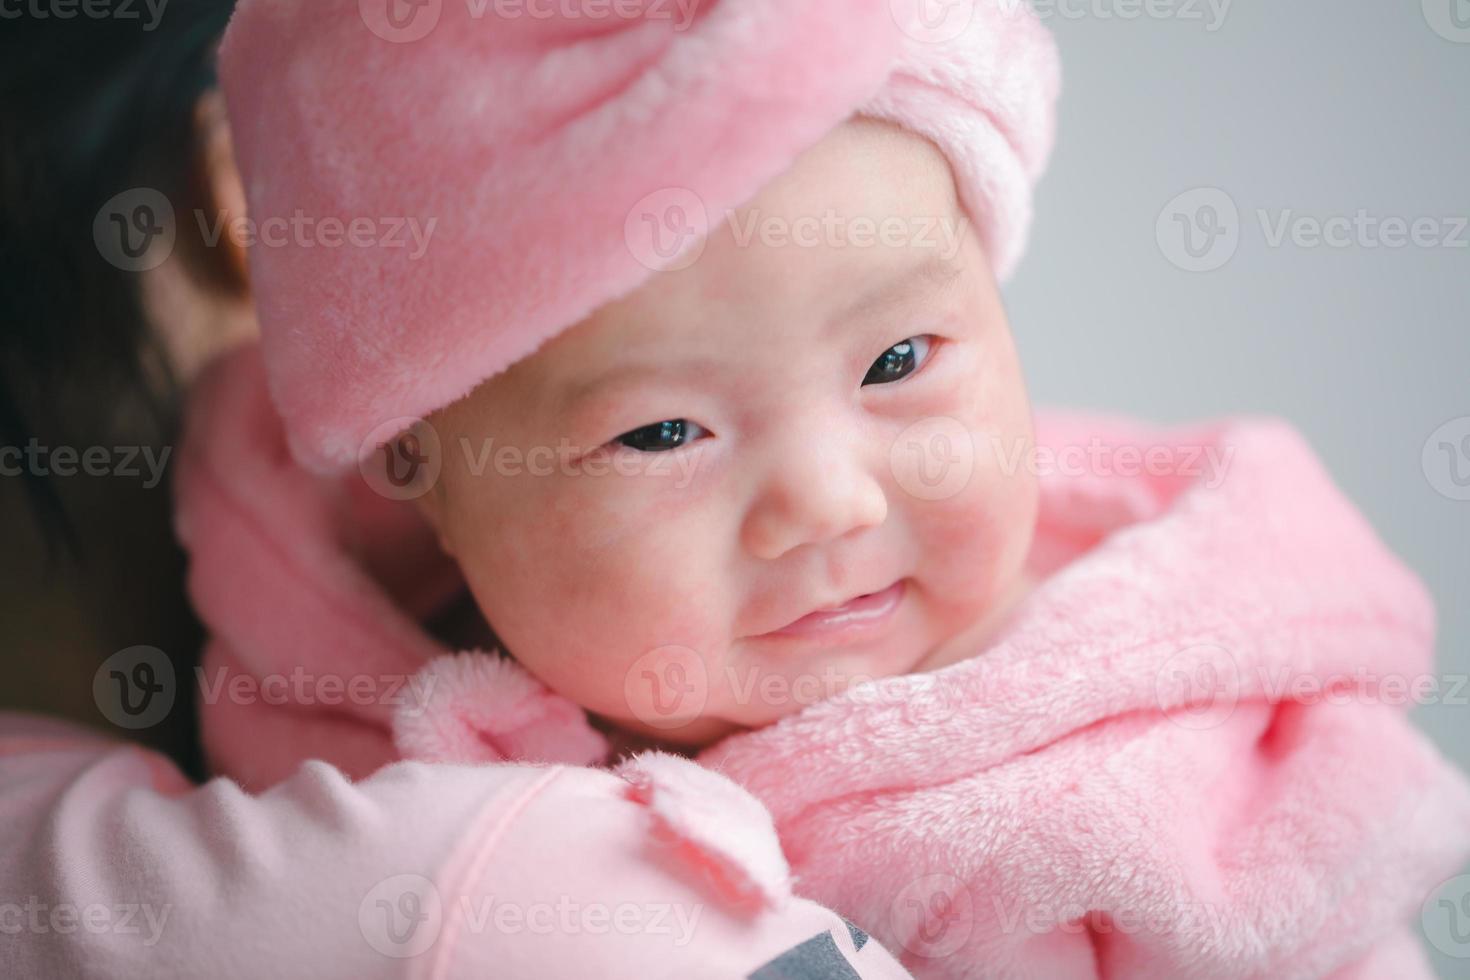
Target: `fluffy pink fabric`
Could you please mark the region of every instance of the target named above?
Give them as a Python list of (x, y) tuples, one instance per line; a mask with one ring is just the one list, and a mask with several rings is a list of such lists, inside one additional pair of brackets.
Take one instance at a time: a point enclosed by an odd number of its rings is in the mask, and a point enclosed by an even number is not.
[[(438, 23), (425, 38), (397, 44), (370, 31), (360, 0), (241, 0), (220, 49), (221, 74), (252, 220), (272, 239), (249, 250), (271, 386), (299, 460), (322, 472), (348, 466), (395, 419), (424, 415), (455, 400), (604, 303), (640, 285), (663, 260), (635, 246), (643, 218), (679, 217), (665, 206), (695, 204), (683, 215), (698, 229), (719, 221), (855, 110), (892, 120), (929, 136), (949, 155), (960, 193), (1003, 280), (1025, 248), (1032, 190), (1052, 147), (1060, 73), (1053, 40), (1025, 2), (965, 0), (956, 37), (925, 32), (916, 4), (884, 0), (701, 0), (686, 25), (667, 0), (619, 0), (611, 9), (648, 8), (646, 17), (496, 16), (497, 4), (453, 2), (436, 5)], [(317, 239), (328, 220), (339, 222), (333, 246)], [(357, 247), (341, 231), (367, 221)], [(416, 228), (425, 245), (415, 245), (403, 229)]]
[[(1031, 567), (1045, 579), (984, 654), (932, 674), (890, 678), (813, 706), (766, 729), (725, 740), (698, 757), (751, 789), (772, 813), (801, 892), (850, 916), (927, 978), (1427, 977), (1417, 948), (1398, 928), (1470, 849), (1470, 791), (1405, 717), (1405, 687), (1432, 671), (1434, 608), (1421, 582), (1384, 547), (1293, 429), (1275, 420), (1244, 418), (1170, 429), (1104, 416), (1040, 412), (1037, 440), (1064, 465), (1042, 475), (1042, 503)], [(217, 364), (201, 383), (181, 457), (179, 530), (191, 552), (191, 591), (214, 636), (205, 655), (203, 733), (213, 767), (258, 789), (286, 778), (304, 758), (322, 758), (360, 777), (397, 758), (603, 762), (608, 746), (576, 709), (508, 661), (471, 666), (478, 653), (450, 657), (416, 622), (459, 583), (410, 508), (363, 494), (361, 481), (312, 477), (290, 461), (253, 347)], [(303, 671), (319, 685), (275, 703), (222, 696), (232, 682)], [(398, 682), (401, 704), (323, 703), (321, 680)], [(710, 872), (737, 896), (750, 888), (711, 861)], [(1167, 454), (1169, 474), (1147, 473), (1147, 446)], [(657, 770), (648, 770), (634, 792), (658, 795)], [(1072, 469), (1090, 453), (1105, 461), (1087, 473)], [(1109, 464), (1146, 471), (1100, 475)]]

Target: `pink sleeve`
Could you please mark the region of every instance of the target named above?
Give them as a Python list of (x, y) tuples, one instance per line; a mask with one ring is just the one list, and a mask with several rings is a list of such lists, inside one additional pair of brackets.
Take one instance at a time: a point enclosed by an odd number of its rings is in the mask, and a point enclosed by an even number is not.
[[(565, 766), (394, 763), (355, 785), (326, 763), (306, 762), (286, 781), (256, 797), (223, 778), (194, 787), (162, 756), (49, 720), (0, 713), (0, 960), (17, 977), (211, 977), (495, 978), (618, 977), (890, 978), (908, 976), (878, 943), (828, 909), (790, 895), (784, 859), (766, 820), (747, 821), (754, 799), (724, 778), (671, 756), (657, 761), (646, 779)], [(743, 819), (722, 825), (724, 806), (698, 808), (710, 787)]]

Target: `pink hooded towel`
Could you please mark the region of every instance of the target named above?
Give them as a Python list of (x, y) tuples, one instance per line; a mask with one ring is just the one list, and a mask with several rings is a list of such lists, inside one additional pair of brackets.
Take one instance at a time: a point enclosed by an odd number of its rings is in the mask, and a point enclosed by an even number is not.
[(958, 194), (999, 280), (1007, 280), (1024, 251), (1031, 215), (1031, 192), (1052, 151), (1060, 71), (1055, 43), (1026, 2), (999, 0), (628, 0), (560, 4), (451, 0), (421, 5), (413, 23), (396, 29), (380, 15), (401, 0), (241, 0), (221, 46), (220, 69), (251, 217), (262, 229), (367, 223), (359, 236), (252, 248), (249, 257), (271, 389), (297, 459), (317, 472), (341, 471), (416, 418), (453, 402), (605, 303), (693, 256), (706, 232), (789, 166), (798, 154), (854, 113), (894, 122), (934, 142), (950, 161)]

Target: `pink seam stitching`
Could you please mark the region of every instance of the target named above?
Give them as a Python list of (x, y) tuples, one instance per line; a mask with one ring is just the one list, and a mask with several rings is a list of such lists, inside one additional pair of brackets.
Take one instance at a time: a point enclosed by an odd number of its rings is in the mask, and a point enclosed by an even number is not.
[[(561, 774), (563, 767), (554, 767), (542, 776), (520, 796), (490, 830), (458, 878), (458, 888), (443, 890), (446, 895), (461, 894), (465, 882), (475, 879), (489, 860), (500, 840), (514, 821), (536, 796)], [(449, 975), (448, 969), (458, 938), (458, 920), (456, 916), (446, 915), (444, 935), (436, 955), (426, 974), (432, 980), (441, 980)], [(451, 853), (451, 857), (461, 849), (457, 846)], [(492, 806), (497, 800), (493, 796), (489, 802)], [(474, 828), (477, 832), (481, 821), (477, 821)], [(461, 846), (470, 836), (461, 839)]]

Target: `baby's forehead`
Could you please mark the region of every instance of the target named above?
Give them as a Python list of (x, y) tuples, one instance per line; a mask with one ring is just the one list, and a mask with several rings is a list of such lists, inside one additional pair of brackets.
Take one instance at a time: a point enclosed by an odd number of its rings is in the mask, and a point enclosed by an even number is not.
[(961, 209), (953, 172), (947, 158), (931, 140), (887, 122), (857, 117), (836, 128), (794, 160), (784, 172), (765, 182), (746, 204), (720, 215), (710, 215), (712, 224), (723, 217), (749, 224), (751, 212), (791, 222), (806, 218), (834, 219), (851, 224), (862, 218), (877, 221), (925, 216), (959, 218)]
[(934, 145), (904, 129), (857, 118), (837, 128), (739, 208), (708, 216), (711, 232), (697, 247), (697, 258), (671, 271), (652, 271), (640, 285), (561, 332), (533, 355), (538, 387), (574, 391), (587, 385), (589, 375), (614, 362), (666, 365), (696, 374), (729, 360), (731, 350), (798, 342), (806, 346), (840, 340), (829, 328), (851, 317), (864, 300), (883, 301), (882, 287), (910, 279), (913, 291), (943, 285), (985, 263), (970, 223), (957, 198), (948, 162)]
[(617, 381), (667, 381), (688, 389), (743, 371), (750, 388), (776, 380), (792, 370), (819, 363), (839, 363), (844, 356), (905, 339), (909, 329), (920, 332), (965, 289), (965, 277), (983, 267), (983, 256), (973, 247), (951, 255), (935, 250), (897, 250), (868, 256), (862, 261), (838, 253), (822, 271), (791, 260), (774, 266), (745, 264), (727, 281), (713, 275), (655, 282), (603, 307), (563, 333), (537, 353), (537, 384), (564, 406)]

